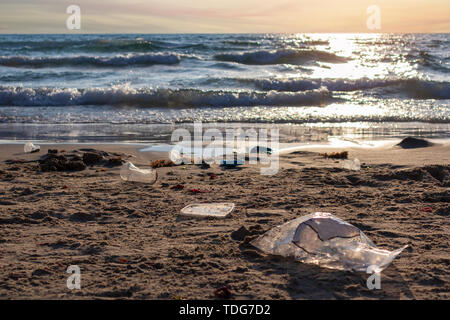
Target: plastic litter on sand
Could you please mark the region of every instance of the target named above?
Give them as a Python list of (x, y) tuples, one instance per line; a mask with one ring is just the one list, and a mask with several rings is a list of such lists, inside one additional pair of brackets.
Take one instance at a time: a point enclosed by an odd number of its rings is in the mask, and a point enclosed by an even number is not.
[(202, 203), (200, 204), (190, 204), (185, 207), (180, 211), (180, 215), (184, 216), (204, 218), (210, 217), (221, 218), (225, 218), (229, 216), (235, 207), (234, 203)]
[(370, 266), (379, 273), (388, 266), (407, 246), (391, 251), (380, 249), (358, 228), (329, 213), (316, 212), (290, 221), (280, 226), (275, 227), (251, 242), (253, 246), (268, 254), (292, 257), (300, 262), (317, 265), (321, 267), (333, 269), (366, 272)]
[(148, 169), (140, 169), (131, 163), (131, 162), (127, 162), (121, 166), (120, 175), (123, 180), (133, 182), (152, 183), (156, 182), (157, 178), (157, 174), (156, 170)]
[(31, 153), (36, 152), (40, 150), (40, 146), (36, 145), (35, 145), (31, 142), (27, 142), (24, 146), (24, 152), (27, 153)]

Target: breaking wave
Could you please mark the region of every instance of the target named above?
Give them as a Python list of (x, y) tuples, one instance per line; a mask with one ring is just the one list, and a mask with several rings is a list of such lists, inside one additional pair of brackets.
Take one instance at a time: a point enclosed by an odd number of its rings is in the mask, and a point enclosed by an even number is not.
[(50, 66), (51, 67), (76, 66), (114, 67), (120, 67), (132, 65), (147, 65), (162, 64), (167, 65), (178, 64), (181, 60), (180, 54), (168, 53), (147, 53), (145, 54), (133, 54), (110, 56), (75, 56), (53, 57), (39, 57), (17, 56), (0, 56), (0, 65), (10, 67), (32, 67), (37, 68)]
[(206, 91), (195, 89), (155, 89), (147, 88), (137, 89), (125, 87), (78, 89), (8, 87), (4, 86), (0, 88), (0, 106), (63, 106), (86, 105), (129, 105), (147, 107), (168, 107), (172, 108), (189, 107), (200, 107), (204, 106), (213, 107), (248, 106), (288, 106), (323, 105), (332, 100), (330, 92), (325, 88), (300, 92), (278, 92), (274, 91), (264, 92), (242, 91)]
[(349, 58), (336, 55), (328, 52), (317, 50), (304, 50), (283, 49), (279, 50), (264, 50), (247, 52), (231, 53), (224, 53), (215, 55), (214, 58), (220, 61), (233, 62), (245, 64), (265, 65), (268, 64), (301, 64), (312, 61), (315, 62), (344, 63), (350, 60)]
[(105, 52), (122, 52), (126, 51), (137, 52), (144, 52), (152, 50), (164, 49), (169, 46), (164, 42), (155, 40), (149, 41), (137, 38), (138, 39), (107, 39), (85, 40), (74, 40), (54, 41), (3, 41), (1, 42), (4, 47), (17, 52), (41, 52), (66, 51)]
[(355, 80), (339, 79), (261, 79), (240, 79), (239, 81), (250, 83), (254, 85), (261, 90), (270, 90), (296, 92), (307, 90), (312, 90), (324, 87), (331, 91), (352, 91), (367, 90), (379, 88), (384, 89), (384, 93), (397, 94), (402, 94), (410, 98), (423, 99), (450, 99), (450, 82), (444, 82), (414, 79), (374, 79), (363, 78)]

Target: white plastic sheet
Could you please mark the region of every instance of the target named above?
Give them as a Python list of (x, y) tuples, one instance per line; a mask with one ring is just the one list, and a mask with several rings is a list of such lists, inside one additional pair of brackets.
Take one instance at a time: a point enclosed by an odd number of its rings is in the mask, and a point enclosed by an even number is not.
[(340, 219), (329, 213), (316, 212), (290, 221), (280, 226), (275, 227), (251, 242), (251, 244), (266, 253), (288, 257), (292, 257), (301, 262), (332, 269), (366, 272), (369, 267), (376, 272), (380, 272), (388, 266), (407, 246), (394, 251), (390, 251), (377, 248), (373, 242), (358, 228)]

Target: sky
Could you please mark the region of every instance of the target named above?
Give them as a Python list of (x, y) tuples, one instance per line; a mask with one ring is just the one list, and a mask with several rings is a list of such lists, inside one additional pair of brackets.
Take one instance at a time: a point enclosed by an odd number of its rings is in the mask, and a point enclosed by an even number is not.
[[(446, 33), (450, 32), (450, 0), (289, 0), (74, 0), (0, 0), (0, 33), (317, 33), (348, 32), (379, 32)], [(81, 10), (81, 30), (67, 30), (66, 21), (69, 16), (66, 12), (66, 8), (71, 5), (78, 5)], [(365, 21), (372, 15), (367, 13), (367, 8), (372, 5), (377, 5), (380, 9), (381, 30), (369, 30)]]

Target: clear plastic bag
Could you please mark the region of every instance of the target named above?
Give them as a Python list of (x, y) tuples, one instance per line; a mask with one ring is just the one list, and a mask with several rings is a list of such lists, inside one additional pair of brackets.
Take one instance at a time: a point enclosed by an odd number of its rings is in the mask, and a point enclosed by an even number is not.
[(407, 246), (394, 251), (390, 251), (377, 248), (373, 242), (358, 228), (328, 213), (317, 212), (290, 221), (280, 226), (275, 227), (251, 242), (252, 245), (268, 254), (279, 255), (287, 257), (292, 257), (301, 262), (332, 269), (367, 272), (369, 267), (376, 272), (380, 272), (388, 266), (398, 254), (402, 252)]
[(156, 182), (157, 178), (157, 174), (156, 170), (148, 169), (140, 169), (134, 165), (130, 162), (127, 162), (121, 166), (120, 175), (122, 179), (126, 181), (137, 182), (148, 183), (152, 183)]
[(29, 153), (38, 152), (40, 150), (40, 146), (36, 145), (35, 145), (31, 142), (27, 142), (24, 146), (24, 151), (25, 153)]

